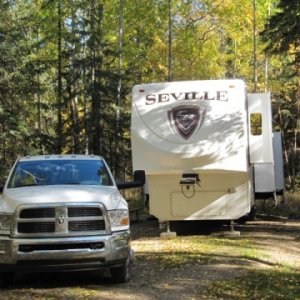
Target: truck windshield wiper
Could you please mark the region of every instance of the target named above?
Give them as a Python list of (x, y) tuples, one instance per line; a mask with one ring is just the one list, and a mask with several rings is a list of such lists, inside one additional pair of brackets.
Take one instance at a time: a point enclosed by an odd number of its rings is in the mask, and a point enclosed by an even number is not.
[(33, 186), (38, 186), (38, 184), (34, 183), (30, 183), (32, 184), (27, 184), (15, 185), (14, 188), (24, 187)]

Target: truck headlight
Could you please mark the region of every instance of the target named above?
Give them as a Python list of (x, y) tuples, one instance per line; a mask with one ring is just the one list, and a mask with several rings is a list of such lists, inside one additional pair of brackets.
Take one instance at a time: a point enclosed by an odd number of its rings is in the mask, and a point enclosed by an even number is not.
[(12, 220), (12, 214), (10, 214), (0, 213), (0, 231), (9, 231), (10, 229), (11, 224)]
[(129, 228), (129, 217), (128, 210), (120, 209), (122, 210), (114, 210), (108, 211), (109, 219), (110, 219), (111, 229), (113, 231), (120, 230), (124, 230)]

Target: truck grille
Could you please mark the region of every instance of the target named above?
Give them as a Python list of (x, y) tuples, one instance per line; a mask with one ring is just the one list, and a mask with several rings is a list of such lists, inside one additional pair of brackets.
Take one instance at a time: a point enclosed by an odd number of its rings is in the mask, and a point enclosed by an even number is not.
[(55, 206), (38, 208), (34, 207), (24, 207), (19, 211), (14, 231), (16, 236), (46, 236), (57, 236), (86, 234), (86, 235), (98, 233), (105, 233), (106, 227), (105, 219), (103, 213), (103, 209), (98, 205), (83, 205), (73, 204), (75, 205), (61, 206)]
[(31, 218), (51, 218), (55, 217), (55, 210), (52, 206), (52, 208), (31, 208), (25, 209), (20, 212), (20, 218), (26, 218), (24, 219)]
[(51, 233), (55, 232), (55, 222), (19, 222), (18, 225), (18, 232), (21, 233)]

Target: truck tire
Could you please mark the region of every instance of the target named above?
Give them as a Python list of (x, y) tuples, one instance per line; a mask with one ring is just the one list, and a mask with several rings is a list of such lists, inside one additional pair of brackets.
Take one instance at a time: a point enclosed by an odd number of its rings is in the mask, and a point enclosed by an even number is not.
[(0, 275), (1, 286), (4, 287), (10, 286), (14, 283), (15, 273), (13, 272), (1, 272)]
[(129, 281), (131, 276), (131, 263), (129, 258), (119, 267), (110, 268), (111, 278), (114, 283), (124, 283)]

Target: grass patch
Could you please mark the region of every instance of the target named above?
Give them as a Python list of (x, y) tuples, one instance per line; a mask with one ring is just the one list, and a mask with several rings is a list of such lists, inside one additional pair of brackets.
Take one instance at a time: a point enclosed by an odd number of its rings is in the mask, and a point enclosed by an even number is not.
[(205, 264), (217, 262), (226, 262), (234, 260), (249, 261), (255, 261), (259, 255), (261, 257), (266, 256), (262, 251), (258, 250), (254, 242), (246, 239), (238, 239), (234, 240), (230, 239), (205, 237), (201, 236), (193, 236), (189, 237), (178, 237), (166, 240), (157, 238), (145, 240), (139, 240), (131, 242), (134, 250), (135, 250), (137, 259), (142, 259), (158, 265), (161, 269), (178, 268), (182, 265), (187, 264)]
[(260, 299), (271, 300), (278, 299), (291, 300), (300, 299), (300, 272), (295, 269), (289, 269), (282, 267), (269, 270), (256, 270), (248, 271), (246, 275), (232, 280), (224, 281), (217, 281), (210, 284), (206, 289), (203, 296), (210, 299), (230, 299), (234, 300), (243, 299)]
[[(254, 239), (235, 239), (217, 238), (202, 236), (189, 236), (185, 237), (178, 237), (167, 240), (156, 238), (144, 240), (137, 240), (132, 243), (138, 258), (162, 270), (174, 269), (179, 269), (185, 264), (219, 265), (223, 266), (219, 272), (223, 272), (224, 277), (220, 276), (221, 279), (207, 279), (208, 283), (199, 296), (202, 299), (230, 299), (234, 300), (243, 299), (271, 299), (285, 299), (290, 300), (300, 299), (300, 272), (296, 267), (295, 263), (278, 258), (276, 253), (266, 247), (261, 241)], [(230, 267), (233, 276), (228, 276)], [(235, 273), (232, 268), (234, 266), (237, 268)], [(224, 268), (227, 264), (228, 269)]]

